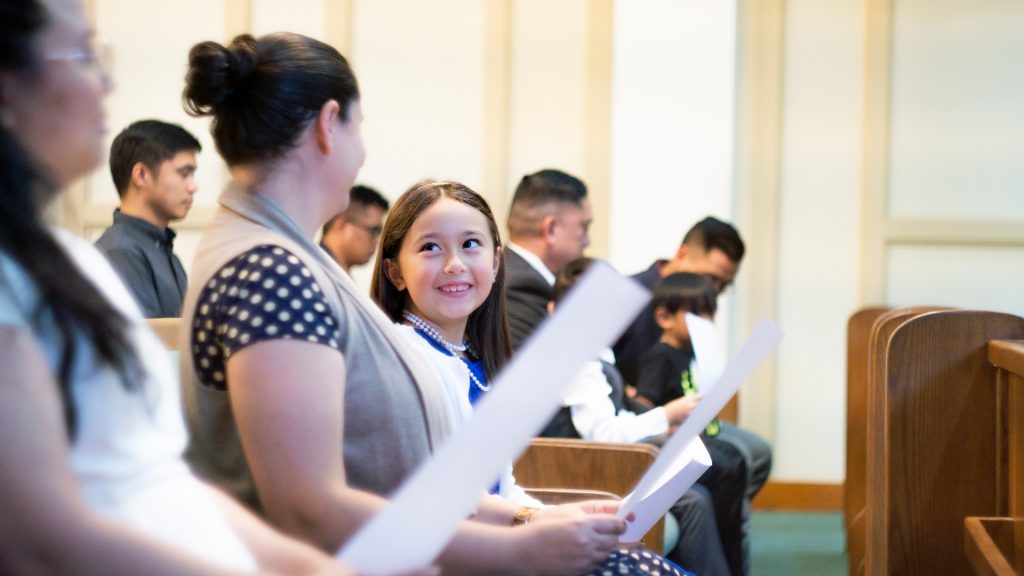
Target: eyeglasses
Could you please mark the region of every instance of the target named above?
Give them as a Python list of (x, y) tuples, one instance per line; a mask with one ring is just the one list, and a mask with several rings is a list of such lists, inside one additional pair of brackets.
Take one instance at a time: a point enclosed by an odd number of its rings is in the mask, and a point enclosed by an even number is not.
[(44, 59), (48, 61), (66, 61), (87, 64), (91, 66), (98, 66), (107, 71), (111, 71), (114, 63), (114, 54), (112, 46), (106, 42), (98, 42), (86, 48), (71, 49), (48, 52), (44, 55)]
[(382, 225), (369, 226), (364, 224), (349, 221), (348, 223), (364, 230), (368, 232), (375, 237), (380, 236), (382, 232)]

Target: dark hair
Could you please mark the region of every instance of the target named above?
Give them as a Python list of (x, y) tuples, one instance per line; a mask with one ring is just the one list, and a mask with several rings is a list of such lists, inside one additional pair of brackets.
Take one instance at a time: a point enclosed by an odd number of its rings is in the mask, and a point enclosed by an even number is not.
[(706, 276), (685, 272), (677, 272), (664, 277), (656, 284), (652, 301), (652, 308), (664, 307), (671, 315), (683, 310), (694, 314), (713, 316), (717, 309), (715, 286), (712, 279)]
[(562, 299), (577, 282), (578, 280), (589, 267), (594, 260), (593, 258), (586, 257), (582, 257), (574, 260), (565, 265), (556, 275), (555, 283), (553, 287), (553, 295), (552, 299), (555, 304), (560, 303)]
[(201, 151), (200, 142), (190, 133), (180, 126), (156, 120), (141, 120), (130, 125), (115, 137), (111, 146), (109, 162), (111, 174), (119, 196), (123, 198), (129, 187), (133, 167), (141, 161), (150, 170), (155, 173), (162, 162), (169, 160), (182, 151)]
[(336, 215), (329, 220), (322, 228), (322, 235), (326, 235), (337, 218), (351, 210), (353, 206), (359, 206), (361, 210), (371, 206), (376, 206), (386, 213), (389, 209), (390, 205), (386, 198), (373, 188), (363, 185), (356, 185), (351, 189), (349, 207), (345, 212)]
[(745, 246), (737, 230), (730, 224), (709, 216), (693, 226), (685, 235), (682, 241), (683, 245), (700, 245), (706, 252), (715, 249), (721, 250), (732, 262), (739, 264), (745, 254)]
[(557, 209), (557, 204), (570, 204), (579, 206), (587, 196), (587, 188), (581, 180), (564, 172), (553, 169), (545, 169), (532, 174), (524, 176), (517, 187), (512, 200), (507, 224), (511, 236), (516, 237), (533, 235), (542, 219), (549, 213)]
[[(497, 252), (502, 243), (495, 219), (487, 202), (478, 194), (462, 184), (456, 182), (425, 180), (414, 185), (397, 199), (384, 226), (374, 268), (371, 286), (371, 296), (394, 322), (400, 322), (407, 305), (408, 293), (399, 290), (388, 280), (383, 261), (397, 258), (406, 235), (418, 216), (441, 198), (448, 198), (465, 204), (481, 212), (485, 216)], [(505, 305), (505, 267), (502, 261), (490, 293), (485, 300), (468, 318), (465, 336), (484, 365), (485, 374), (491, 379), (512, 354)]]
[(332, 47), (315, 39), (292, 33), (275, 33), (256, 38), (247, 34), (236, 36), (228, 47), (211, 41), (196, 44), (189, 52), (189, 64), (183, 98), (186, 111), (192, 116), (213, 116), (211, 129), (217, 149), (229, 166), (266, 162), (279, 158), (291, 149), (310, 121), (317, 116), (324, 104), (333, 99), (339, 103), (341, 119), (347, 121), (351, 103), (360, 97), (356, 79), (346, 59)]
[[(0, 248), (22, 267), (34, 283), (39, 293), (39, 305), (33, 312), (34, 320), (41, 321), (49, 312), (62, 339), (57, 376), (68, 434), (74, 439), (77, 425), (76, 412), (70, 391), (72, 372), (80, 347), (76, 342), (76, 336), (82, 336), (91, 344), (87, 348), (117, 371), (126, 389), (134, 389), (140, 373), (139, 362), (128, 333), (128, 322), (81, 272), (41, 220), (42, 200), (52, 197), (57, 185), (8, 130), (0, 126)], [(0, 4), (0, 71), (17, 73), (30, 77), (38, 73), (39, 55), (35, 53), (35, 39), (47, 24), (49, 16), (41, 3), (35, 0), (6, 0)]]
[(384, 196), (374, 189), (368, 186), (362, 185), (356, 185), (351, 189), (350, 200), (350, 205), (354, 203), (363, 206), (376, 206), (385, 212), (390, 209), (390, 204)]

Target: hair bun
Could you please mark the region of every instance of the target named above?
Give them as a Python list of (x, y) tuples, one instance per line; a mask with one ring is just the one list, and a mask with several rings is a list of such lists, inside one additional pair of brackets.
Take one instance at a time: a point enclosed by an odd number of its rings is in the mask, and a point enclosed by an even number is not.
[(256, 40), (252, 35), (244, 34), (236, 37), (228, 47), (212, 41), (203, 42), (196, 45), (190, 50), (188, 70), (186, 76), (186, 85), (183, 95), (186, 110), (192, 115), (199, 116), (216, 114), (233, 95), (242, 90), (257, 65)]

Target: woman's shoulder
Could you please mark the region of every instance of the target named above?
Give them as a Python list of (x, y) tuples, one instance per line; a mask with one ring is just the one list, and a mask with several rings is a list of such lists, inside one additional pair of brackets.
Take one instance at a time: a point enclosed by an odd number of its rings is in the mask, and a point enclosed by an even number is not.
[(245, 321), (275, 337), (278, 331), (305, 339), (326, 338), (332, 347), (337, 347), (337, 320), (324, 296), (324, 290), (316, 280), (309, 267), (294, 253), (280, 246), (269, 244), (253, 247), (225, 263), (206, 281), (198, 298), (196, 316), (212, 316), (218, 321), (213, 324)]

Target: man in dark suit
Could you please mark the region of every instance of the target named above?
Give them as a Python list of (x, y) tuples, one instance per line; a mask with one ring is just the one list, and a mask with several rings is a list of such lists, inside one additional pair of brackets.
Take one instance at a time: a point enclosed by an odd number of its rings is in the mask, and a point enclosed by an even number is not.
[(504, 252), (507, 283), (507, 308), (513, 348), (517, 349), (522, 343), (547, 316), (547, 305), (551, 298), (556, 274), (565, 264), (582, 256), (584, 250), (589, 244), (589, 228), (592, 218), (586, 187), (579, 179), (559, 170), (546, 169), (523, 177), (514, 194), (508, 220), (509, 241)]

